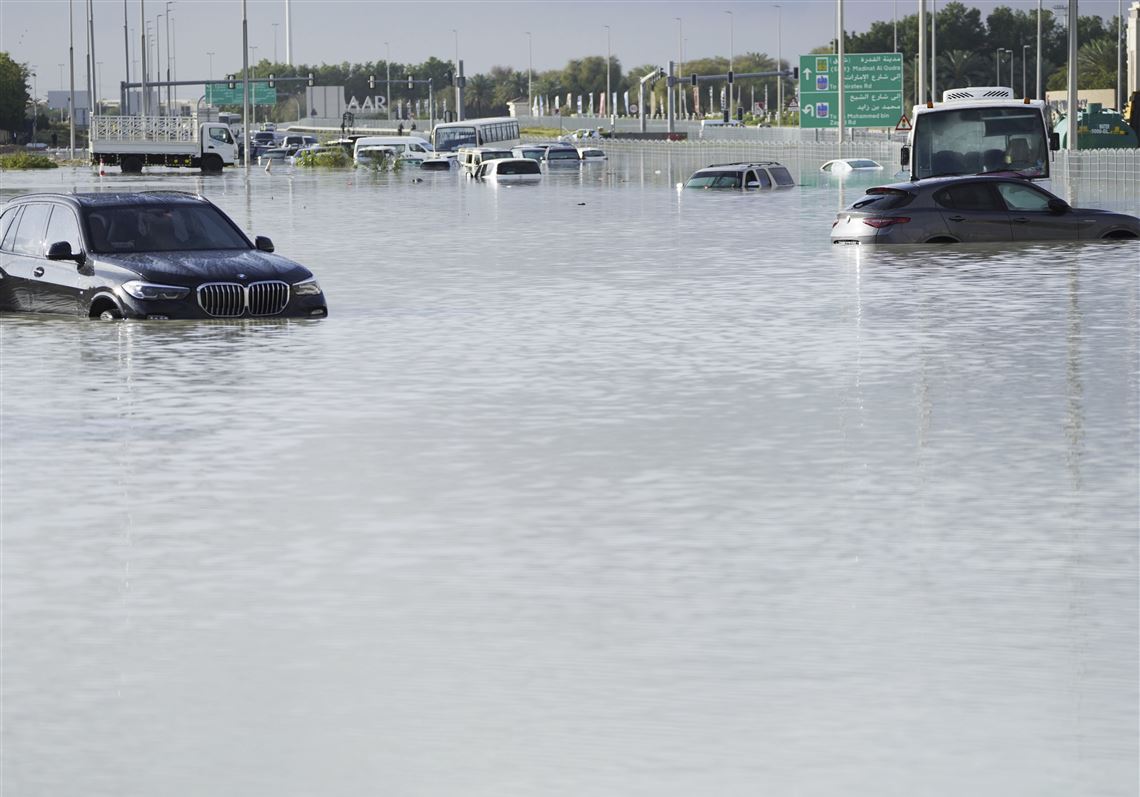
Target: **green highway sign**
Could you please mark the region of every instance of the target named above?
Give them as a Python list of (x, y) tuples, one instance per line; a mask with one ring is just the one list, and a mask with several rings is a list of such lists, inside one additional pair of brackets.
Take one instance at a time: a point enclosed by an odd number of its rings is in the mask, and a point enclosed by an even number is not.
[[(243, 85), (241, 81), (236, 81), (232, 90), (227, 82), (206, 83), (206, 103), (216, 106), (229, 105), (243, 105)], [(257, 105), (275, 105), (277, 101), (277, 90), (263, 83), (256, 83), (250, 82), (251, 103)]]
[[(844, 55), (844, 83), (845, 127), (894, 128), (904, 112), (903, 101), (903, 57), (901, 53), (862, 53)], [(838, 56), (834, 54), (800, 55), (800, 127), (805, 128), (838, 128), (839, 99), (838, 90)]]

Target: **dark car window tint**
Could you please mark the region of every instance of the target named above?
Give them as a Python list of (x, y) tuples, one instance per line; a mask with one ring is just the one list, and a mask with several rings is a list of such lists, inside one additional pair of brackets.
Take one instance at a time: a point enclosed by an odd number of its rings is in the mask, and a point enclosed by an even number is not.
[(785, 167), (779, 166), (770, 167), (771, 174), (777, 185), (782, 186), (794, 186), (794, 181), (789, 172)]
[(7, 209), (0, 217), (0, 250), (9, 250), (11, 246), (15, 228), (15, 221), (21, 208), (18, 206)]
[(760, 184), (762, 189), (768, 189), (772, 187), (772, 183), (768, 173), (762, 169), (757, 172)]
[(535, 161), (529, 161), (523, 162), (505, 161), (499, 165), (498, 174), (503, 175), (512, 175), (539, 174), (541, 170), (539, 166)]
[(12, 250), (19, 254), (39, 256), (44, 255), (44, 234), (47, 218), (51, 208), (51, 204), (41, 203), (27, 205), (19, 221)]
[(61, 205), (55, 205), (52, 210), (45, 239), (45, 243), (49, 246), (58, 242), (65, 241), (69, 243), (73, 253), (78, 253), (83, 248), (81, 241), (78, 224), (74, 214), (70, 209)]
[[(88, 223), (92, 233), (92, 244), (95, 252), (115, 253), (233, 249), (249, 249), (249, 243), (213, 206), (188, 205), (104, 207), (88, 212)], [(105, 242), (99, 242), (95, 227), (103, 227), (106, 231)]]
[(866, 195), (851, 205), (848, 210), (871, 210), (875, 211), (892, 209), (904, 206), (913, 200), (913, 196), (907, 192), (894, 189), (872, 189)]
[(999, 192), (1010, 210), (1019, 211), (1048, 211), (1051, 197), (1031, 186), (1012, 183), (999, 183), (997, 187)]
[(934, 194), (934, 201), (941, 206), (949, 209), (978, 211), (987, 210), (1005, 210), (987, 183), (966, 183), (945, 188)]

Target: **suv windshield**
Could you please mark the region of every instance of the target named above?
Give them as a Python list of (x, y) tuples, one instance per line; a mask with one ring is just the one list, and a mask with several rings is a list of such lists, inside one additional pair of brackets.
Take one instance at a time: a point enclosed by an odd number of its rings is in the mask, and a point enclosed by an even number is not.
[(209, 205), (178, 204), (164, 205), (123, 206), (91, 208), (85, 212), (85, 219), (93, 251), (99, 253), (119, 253), (206, 250), (249, 249), (251, 245), (244, 237), (217, 209)]
[(686, 187), (693, 188), (741, 188), (741, 174), (737, 172), (706, 172), (696, 174), (687, 182)]

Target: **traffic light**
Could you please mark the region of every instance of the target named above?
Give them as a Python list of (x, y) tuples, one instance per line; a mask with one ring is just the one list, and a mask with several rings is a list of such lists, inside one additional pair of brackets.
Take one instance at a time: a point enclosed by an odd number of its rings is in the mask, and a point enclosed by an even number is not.
[(268, 77), (268, 82), (267, 84), (268, 88), (275, 88), (275, 75), (271, 72)]
[(411, 75), (408, 75), (407, 80), (407, 87), (409, 90), (413, 89), (413, 79)]
[(375, 89), (375, 76), (370, 75), (368, 79), (368, 89)]
[(228, 87), (231, 91), (236, 89), (236, 84), (235, 75), (229, 73), (226, 77), (228, 82)]
[(695, 73), (690, 76), (690, 81), (692, 86), (698, 86), (698, 75)]
[(798, 66), (794, 66), (792, 72), (793, 70), (793, 79), (798, 81), (799, 79), (799, 71), (800, 71)]
[(307, 77), (307, 85), (310, 87), (314, 86), (314, 77), (312, 73), (309, 73)]
[(732, 70), (729, 70), (727, 74), (727, 82), (731, 85), (734, 81), (734, 74)]

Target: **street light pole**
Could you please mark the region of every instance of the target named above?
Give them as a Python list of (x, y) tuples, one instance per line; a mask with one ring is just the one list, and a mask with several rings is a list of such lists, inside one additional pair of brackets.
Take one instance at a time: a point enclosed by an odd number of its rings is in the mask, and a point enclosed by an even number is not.
[(212, 59), (215, 53), (213, 51), (209, 51), (206, 53), (209, 59), (209, 78), (212, 82)]
[[(607, 107), (610, 103), (611, 95), (611, 59), (612, 61), (611, 51), (610, 26), (605, 26), (607, 35), (607, 53), (606, 72), (607, 76), (606, 85), (606, 101)], [(614, 119), (611, 108), (611, 133), (614, 126)]]
[(170, 86), (171, 74), (171, 53), (170, 22), (171, 0), (167, 0), (165, 4), (166, 12), (166, 29), (165, 27), (167, 50), (166, 69), (167, 91), (167, 102), (168, 114), (173, 115), (172, 108), (172, 87)]
[[(733, 73), (733, 52), (734, 48), (733, 39), (733, 12), (725, 9), (725, 13), (729, 16), (730, 22), (729, 73)], [(731, 77), (727, 84), (728, 94), (728, 111), (730, 119), (734, 118), (735, 114), (734, 102), (735, 98), (733, 83)]]
[(1022, 45), (1022, 50), (1023, 60), (1022, 67), (1023, 77), (1022, 96), (1023, 98), (1027, 97), (1027, 52), (1032, 45)]
[(273, 36), (274, 46), (274, 64), (278, 64), (278, 49), (277, 45), (278, 35), (278, 31), (279, 23), (271, 23), (274, 30)]
[(531, 31), (525, 31), (528, 38), (528, 113), (532, 113), (533, 103), (533, 87), (532, 83), (533, 67), (533, 39)]
[(675, 113), (679, 116), (680, 114), (684, 89), (680, 81), (682, 75), (683, 55), (683, 24), (681, 16), (673, 18), (678, 22), (678, 52), (676, 90)]
[(391, 63), (390, 54), (390, 43), (385, 41), (386, 53), (386, 102), (388, 114), (388, 120), (392, 121), (392, 104), (390, 70)]
[[(776, 3), (775, 7), (777, 11), (777, 71), (783, 71), (782, 54), (782, 9), (780, 5)], [(777, 127), (782, 127), (783, 97), (783, 76), (777, 76)]]
[(456, 120), (462, 120), (462, 107), (461, 109), (462, 99), (461, 90), (459, 85), (460, 77), (459, 52), (459, 37), (457, 29), (452, 29), (454, 36), (455, 49), (454, 72), (454, 93), (456, 109)]

